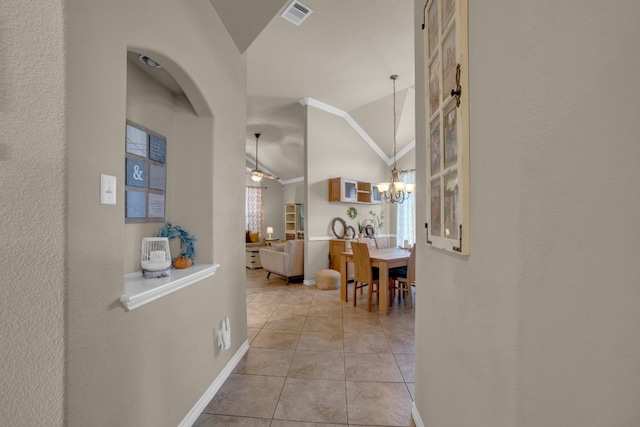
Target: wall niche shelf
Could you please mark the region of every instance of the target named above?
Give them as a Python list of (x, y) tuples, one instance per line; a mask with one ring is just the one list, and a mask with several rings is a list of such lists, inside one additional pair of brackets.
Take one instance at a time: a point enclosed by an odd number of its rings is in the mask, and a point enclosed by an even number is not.
[(381, 202), (377, 189), (373, 183), (346, 178), (338, 177), (337, 178), (328, 179), (328, 201), (331, 202), (357, 203), (370, 204), (380, 204)]
[(170, 277), (151, 279), (143, 278), (141, 272), (138, 272), (125, 275), (125, 293), (120, 297), (120, 301), (127, 310), (130, 311), (186, 287), (199, 282), (204, 279), (214, 275), (220, 264), (198, 264), (185, 269), (172, 269)]

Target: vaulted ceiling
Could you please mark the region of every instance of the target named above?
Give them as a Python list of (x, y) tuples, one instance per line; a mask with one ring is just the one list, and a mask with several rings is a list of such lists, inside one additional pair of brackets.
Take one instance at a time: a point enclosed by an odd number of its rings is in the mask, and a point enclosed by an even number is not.
[[(412, 148), (415, 140), (414, 41), (413, 0), (301, 0), (301, 4), (313, 10), (299, 27), (279, 16), (292, 0), (210, 0), (239, 50), (247, 55), (247, 70), (248, 112), (246, 137), (244, 143), (248, 165), (255, 164), (255, 133), (262, 133), (259, 142), (259, 169), (278, 175), (283, 184), (303, 178), (304, 126), (304, 103), (320, 108), (344, 118), (355, 127), (363, 139), (390, 165), (393, 157), (393, 83), (389, 77), (394, 74), (400, 75), (396, 82), (397, 150), (399, 158)], [(175, 93), (182, 93), (181, 89), (162, 68), (152, 69), (141, 65), (136, 53), (130, 52), (130, 61), (140, 66)]]
[(259, 144), (259, 167), (278, 175), (284, 183), (303, 176), (304, 109), (299, 100), (308, 98), (343, 116), (353, 119), (373, 144), (378, 146), (386, 161), (393, 157), (393, 111), (391, 74), (397, 74), (401, 77), (396, 81), (397, 153), (414, 142), (414, 101), (413, 0), (300, 0), (313, 11), (299, 27), (279, 16), (291, 0), (210, 0), (230, 33), (240, 51), (247, 53), (248, 85), (248, 118), (245, 144), (248, 162), (255, 158), (255, 132), (261, 133)]

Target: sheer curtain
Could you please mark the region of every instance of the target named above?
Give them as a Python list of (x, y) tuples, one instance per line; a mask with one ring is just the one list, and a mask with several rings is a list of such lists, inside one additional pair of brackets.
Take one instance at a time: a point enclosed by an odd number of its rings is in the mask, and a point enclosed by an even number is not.
[(264, 189), (261, 187), (246, 186), (246, 228), (252, 232), (259, 232), (261, 236), (263, 236), (264, 230)]
[[(409, 245), (413, 245), (415, 242), (415, 195), (413, 192), (410, 197), (406, 198), (403, 203), (397, 205), (397, 245), (401, 247), (404, 243), (404, 239), (408, 241)], [(415, 171), (408, 171), (404, 172), (400, 172), (400, 179), (406, 183), (415, 183)]]

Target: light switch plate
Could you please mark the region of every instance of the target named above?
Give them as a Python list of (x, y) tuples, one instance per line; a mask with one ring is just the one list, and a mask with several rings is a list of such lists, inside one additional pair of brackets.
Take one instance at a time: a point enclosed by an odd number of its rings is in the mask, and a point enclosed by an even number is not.
[(100, 204), (116, 205), (116, 177), (108, 175), (102, 174), (101, 175), (100, 200)]

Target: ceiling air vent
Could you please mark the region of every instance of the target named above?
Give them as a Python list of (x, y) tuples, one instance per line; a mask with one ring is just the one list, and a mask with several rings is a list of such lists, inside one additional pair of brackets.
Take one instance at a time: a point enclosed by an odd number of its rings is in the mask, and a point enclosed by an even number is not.
[(298, 1), (294, 0), (284, 11), (281, 15), (283, 18), (291, 22), (296, 25), (299, 25), (314, 11)]

